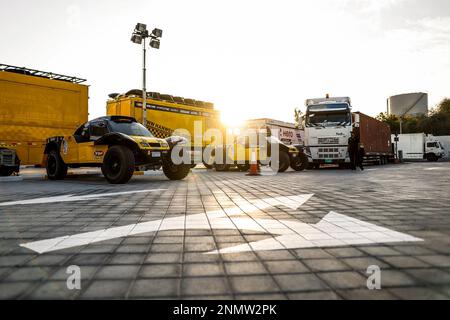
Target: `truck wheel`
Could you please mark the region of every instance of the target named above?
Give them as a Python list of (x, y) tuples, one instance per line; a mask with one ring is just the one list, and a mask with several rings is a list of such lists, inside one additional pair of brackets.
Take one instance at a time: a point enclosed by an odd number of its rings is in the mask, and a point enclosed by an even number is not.
[(439, 160), (438, 159), (436, 155), (432, 154), (428, 154), (427, 157), (427, 161), (431, 162), (435, 162)]
[(203, 160), (203, 165), (208, 169), (213, 169), (214, 167), (214, 166), (209, 164), (204, 161)]
[(168, 162), (163, 165), (163, 171), (167, 178), (171, 180), (181, 180), (183, 179), (189, 174), (191, 166), (182, 164), (180, 165), (176, 165), (170, 162)]
[(250, 169), (250, 165), (248, 164), (240, 164), (238, 165), (237, 166), (239, 171), (241, 172), (245, 172), (249, 170)]
[(279, 157), (279, 167), (278, 172), (284, 172), (289, 168), (290, 164), (290, 158), (288, 153), (284, 152), (280, 152)]
[(300, 153), (298, 157), (293, 161), (292, 160), (290, 165), (293, 170), (298, 171), (302, 171), (307, 169), (309, 164), (308, 159), (308, 158), (304, 153)]
[(66, 177), (68, 168), (67, 166), (62, 159), (58, 151), (57, 150), (53, 150), (51, 151), (50, 151), (47, 158), (46, 169), (47, 175), (50, 180), (62, 180)]
[(230, 167), (230, 165), (228, 164), (214, 164), (214, 167), (216, 171), (221, 172), (229, 171)]
[(135, 161), (134, 156), (131, 150), (124, 146), (117, 145), (109, 148), (104, 158), (102, 167), (101, 168), (103, 174), (107, 181), (113, 184), (123, 184), (128, 182), (131, 178), (134, 172), (135, 166)]

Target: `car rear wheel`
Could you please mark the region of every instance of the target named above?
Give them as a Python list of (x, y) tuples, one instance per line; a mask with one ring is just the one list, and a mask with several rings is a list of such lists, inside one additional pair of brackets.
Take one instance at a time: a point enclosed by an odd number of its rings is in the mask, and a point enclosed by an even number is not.
[(177, 165), (173, 164), (170, 160), (163, 165), (163, 171), (167, 178), (171, 180), (181, 180), (185, 178), (189, 173), (192, 166), (183, 164)]
[(66, 177), (68, 168), (67, 166), (62, 159), (58, 151), (54, 150), (51, 150), (48, 155), (46, 165), (47, 177), (51, 180), (62, 180)]
[(111, 146), (108, 150), (104, 158), (102, 167), (101, 169), (103, 174), (107, 181), (113, 184), (123, 184), (128, 182), (131, 178), (134, 172), (135, 166), (135, 159), (133, 154), (131, 150), (124, 146)]

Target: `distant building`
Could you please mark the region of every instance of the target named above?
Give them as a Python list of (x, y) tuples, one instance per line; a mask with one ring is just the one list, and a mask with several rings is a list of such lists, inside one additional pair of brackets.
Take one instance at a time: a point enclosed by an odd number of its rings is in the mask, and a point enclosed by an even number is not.
[(297, 129), (295, 124), (272, 119), (264, 118), (259, 119), (255, 119), (247, 120), (244, 126), (248, 128), (255, 129), (264, 129), (268, 127), (271, 131), (273, 135), (288, 145), (302, 145), (304, 140), (304, 131), (300, 129)]
[(428, 114), (428, 94), (420, 92), (418, 93), (412, 93), (397, 95), (388, 98), (387, 107), (387, 113), (390, 115), (402, 116), (407, 115), (411, 115)]

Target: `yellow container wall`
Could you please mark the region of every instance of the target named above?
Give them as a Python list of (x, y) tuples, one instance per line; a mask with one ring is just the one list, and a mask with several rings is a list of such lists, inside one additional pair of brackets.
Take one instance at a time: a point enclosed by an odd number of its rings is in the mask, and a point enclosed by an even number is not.
[(16, 147), (22, 164), (40, 164), (46, 139), (52, 136), (58, 136), (70, 134), (88, 119), (88, 87), (83, 85), (37, 77), (7, 72), (0, 72), (0, 145), (9, 145), (13, 143), (20, 143), (20, 148)]
[[(214, 110), (167, 102), (147, 99), (147, 127), (157, 138), (165, 138), (173, 134), (174, 130), (181, 129), (187, 130), (190, 133), (192, 142), (194, 142), (194, 137), (195, 121), (201, 123), (201, 136), (207, 130), (211, 128), (215, 128), (219, 129), (220, 121), (218, 112)], [(121, 99), (108, 101), (107, 106), (107, 115), (119, 115), (135, 117), (138, 122), (142, 122), (142, 99), (125, 97)]]

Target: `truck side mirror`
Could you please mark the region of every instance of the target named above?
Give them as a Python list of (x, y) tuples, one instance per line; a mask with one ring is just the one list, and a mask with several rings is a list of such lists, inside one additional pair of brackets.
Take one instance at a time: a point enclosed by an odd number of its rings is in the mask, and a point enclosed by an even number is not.
[(354, 115), (354, 127), (359, 128), (360, 124), (360, 115), (356, 113)]

